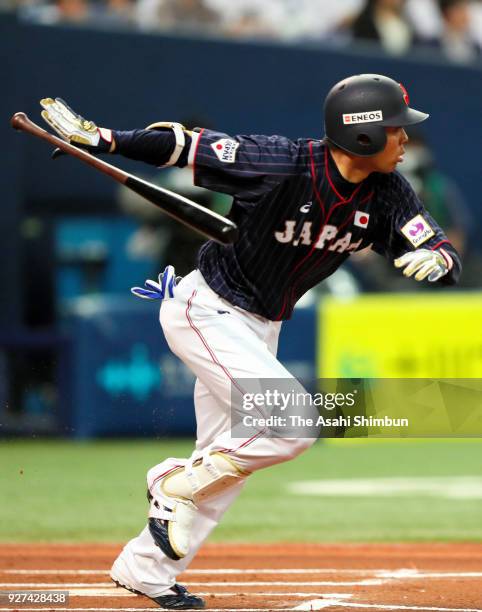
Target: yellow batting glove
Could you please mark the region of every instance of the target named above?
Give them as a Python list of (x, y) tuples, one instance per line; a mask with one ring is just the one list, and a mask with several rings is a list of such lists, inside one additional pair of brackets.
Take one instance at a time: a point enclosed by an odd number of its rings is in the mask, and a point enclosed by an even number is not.
[(114, 149), (114, 145), (112, 131), (104, 128), (100, 128), (93, 122), (85, 119), (73, 111), (61, 98), (44, 98), (40, 102), (43, 109), (41, 115), (48, 125), (64, 139), (72, 144), (88, 150), (94, 153), (110, 152)]

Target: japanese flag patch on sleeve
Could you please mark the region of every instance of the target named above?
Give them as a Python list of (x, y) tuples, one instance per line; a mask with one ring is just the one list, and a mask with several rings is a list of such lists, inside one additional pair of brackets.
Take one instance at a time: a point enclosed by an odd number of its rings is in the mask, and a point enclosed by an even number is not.
[(239, 146), (239, 143), (234, 140), (226, 138), (222, 138), (210, 144), (213, 150), (220, 161), (226, 163), (234, 163), (236, 158), (236, 153)]
[(417, 247), (425, 242), (435, 235), (435, 232), (428, 222), (424, 218), (421, 214), (417, 215), (402, 227), (401, 232), (409, 241), (413, 246)]

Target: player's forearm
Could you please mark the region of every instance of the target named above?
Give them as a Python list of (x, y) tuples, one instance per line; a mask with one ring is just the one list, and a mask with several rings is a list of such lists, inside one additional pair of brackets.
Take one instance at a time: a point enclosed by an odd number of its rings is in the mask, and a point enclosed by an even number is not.
[[(114, 153), (120, 154), (127, 158), (140, 161), (157, 166), (163, 166), (167, 164), (171, 157), (176, 145), (176, 137), (171, 129), (161, 130), (145, 130), (122, 131), (112, 131), (113, 139), (115, 143)], [(191, 136), (185, 131), (185, 145), (178, 159), (173, 165), (180, 167), (186, 166), (188, 162), (188, 154), (191, 142)]]

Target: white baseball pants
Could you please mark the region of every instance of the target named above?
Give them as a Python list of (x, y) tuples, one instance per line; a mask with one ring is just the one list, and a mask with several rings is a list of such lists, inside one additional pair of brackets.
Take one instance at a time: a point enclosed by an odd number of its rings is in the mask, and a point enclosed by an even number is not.
[[(174, 299), (165, 300), (161, 305), (160, 320), (163, 331), (170, 348), (197, 376), (194, 398), (197, 427), (196, 446), (190, 461), (200, 457), (203, 452), (219, 451), (227, 453), (244, 470), (252, 472), (293, 458), (312, 445), (315, 439), (297, 438), (267, 438), (260, 435), (242, 439), (231, 437), (231, 388), (237, 379), (280, 379), (293, 377), (276, 358), (277, 346), (281, 323), (268, 320), (233, 306), (210, 289), (197, 269), (184, 278), (176, 289)], [(244, 480), (222, 493), (199, 504), (192, 532), (191, 549), (188, 556), (178, 561), (169, 560), (154, 543), (146, 526), (139, 536), (127, 543), (112, 568), (112, 576), (123, 584), (152, 597), (165, 593), (174, 583), (177, 575), (185, 570), (203, 542), (241, 491)], [(170, 458), (150, 470), (147, 477), (149, 484), (173, 465), (184, 465), (190, 460)]]

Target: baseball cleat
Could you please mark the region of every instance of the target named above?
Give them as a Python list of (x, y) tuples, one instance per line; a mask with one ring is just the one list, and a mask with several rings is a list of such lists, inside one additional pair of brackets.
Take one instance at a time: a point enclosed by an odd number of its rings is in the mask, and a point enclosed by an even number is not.
[(205, 602), (202, 598), (192, 594), (183, 586), (176, 583), (171, 587), (172, 593), (155, 597), (150, 597), (113, 579), (113, 580), (117, 587), (122, 587), (129, 591), (138, 595), (142, 595), (148, 597), (162, 608), (165, 609), (182, 610), (201, 609), (205, 608)]

